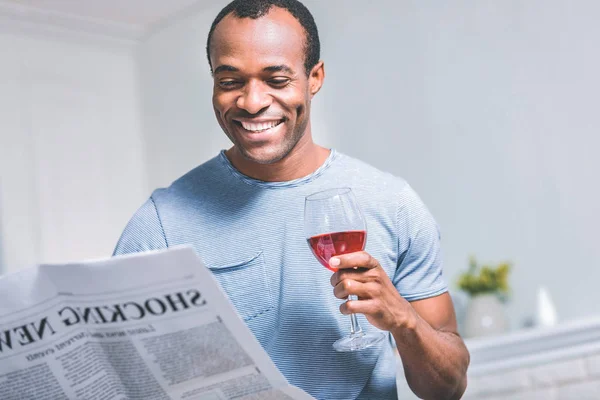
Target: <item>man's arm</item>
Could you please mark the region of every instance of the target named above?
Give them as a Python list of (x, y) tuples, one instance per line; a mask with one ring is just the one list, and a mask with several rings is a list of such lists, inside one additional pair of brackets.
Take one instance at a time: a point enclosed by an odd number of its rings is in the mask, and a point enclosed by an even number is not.
[(469, 362), (469, 354), (461, 338), (457, 333), (455, 315), (451, 299), (447, 293), (431, 298), (410, 303), (401, 296), (377, 260), (364, 251), (334, 257), (330, 261), (330, 265), (340, 270), (332, 275), (331, 282), (336, 297), (344, 299), (351, 295), (358, 295), (358, 300), (345, 302), (340, 308), (342, 314), (363, 313), (372, 325), (392, 333), (403, 362), (407, 382), (414, 393), (421, 398), (428, 400), (449, 400), (460, 399), (466, 388), (466, 373)]
[(397, 328), (392, 333), (402, 360), (407, 381), (415, 394), (424, 399), (460, 399), (467, 386), (466, 373), (469, 362), (469, 354), (462, 340), (457, 332), (457, 326), (452, 301), (447, 292), (437, 297), (411, 302), (411, 306), (416, 312), (405, 326)]

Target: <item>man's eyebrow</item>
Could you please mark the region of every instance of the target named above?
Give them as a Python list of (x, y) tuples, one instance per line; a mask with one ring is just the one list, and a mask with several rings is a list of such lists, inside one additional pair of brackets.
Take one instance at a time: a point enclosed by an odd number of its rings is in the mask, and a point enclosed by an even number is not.
[(293, 76), (294, 72), (291, 68), (286, 65), (281, 64), (283, 65), (276, 65), (267, 67), (263, 69), (263, 71), (268, 72), (284, 72), (289, 74)]
[(221, 65), (214, 69), (214, 74), (217, 74), (223, 72), (239, 72), (239, 69), (230, 65)]
[[(286, 65), (283, 64), (279, 65), (275, 65), (266, 67), (262, 70), (265, 72), (284, 72), (292, 75), (295, 73), (292, 68)], [(230, 65), (220, 65), (214, 69), (214, 73), (215, 75), (222, 72), (239, 72), (239, 69)]]

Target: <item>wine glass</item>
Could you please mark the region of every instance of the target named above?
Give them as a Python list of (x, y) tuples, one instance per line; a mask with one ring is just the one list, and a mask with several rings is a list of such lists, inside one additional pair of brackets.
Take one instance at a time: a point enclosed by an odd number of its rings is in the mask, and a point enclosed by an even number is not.
[[(334, 188), (315, 193), (306, 197), (305, 202), (304, 225), (305, 234), (310, 248), (317, 259), (322, 265), (332, 271), (337, 273), (337, 268), (329, 266), (330, 257), (364, 250), (367, 235), (365, 221), (354, 194), (350, 188)], [(333, 347), (336, 351), (344, 352), (362, 350), (372, 346), (384, 339), (385, 335), (381, 332), (367, 333), (362, 330), (355, 314), (350, 314), (351, 330), (349, 335), (334, 342)], [(348, 300), (357, 300), (357, 296), (349, 296)]]

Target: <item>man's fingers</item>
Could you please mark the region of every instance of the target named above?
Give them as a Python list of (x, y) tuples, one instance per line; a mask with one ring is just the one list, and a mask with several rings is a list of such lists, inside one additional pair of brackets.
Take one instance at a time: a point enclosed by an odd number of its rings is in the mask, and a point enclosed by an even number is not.
[(368, 253), (364, 251), (350, 253), (332, 257), (329, 261), (329, 265), (335, 268), (341, 269), (356, 268), (366, 268), (370, 269), (379, 266), (379, 263)]
[(343, 269), (338, 271), (331, 276), (330, 281), (331, 285), (335, 287), (341, 282), (345, 280), (353, 280), (365, 283), (370, 282), (377, 282), (382, 283), (382, 278), (385, 274), (384, 270), (368, 269), (362, 268), (354, 269)]
[(350, 295), (355, 295), (362, 299), (366, 299), (370, 298), (377, 297), (380, 290), (380, 286), (372, 283), (371, 282), (365, 283), (350, 279), (345, 279), (338, 283), (334, 288), (334, 294), (336, 298), (342, 299), (346, 299)]
[(339, 308), (341, 313), (345, 315), (354, 314), (358, 314), (378, 316), (376, 315), (382, 313), (378, 308), (376, 299), (366, 299), (364, 300), (349, 300), (343, 303)]
[(331, 275), (330, 280), (331, 285), (335, 287), (339, 284), (342, 280), (349, 279), (361, 280), (360, 275), (364, 274), (367, 271), (363, 269), (343, 269)]

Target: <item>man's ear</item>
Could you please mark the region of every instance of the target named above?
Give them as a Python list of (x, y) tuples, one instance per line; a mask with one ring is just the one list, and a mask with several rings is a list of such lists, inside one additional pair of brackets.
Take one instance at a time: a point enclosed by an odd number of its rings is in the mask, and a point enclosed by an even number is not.
[(319, 92), (324, 83), (325, 75), (324, 62), (321, 60), (312, 68), (309, 77), (309, 87), (311, 98)]

